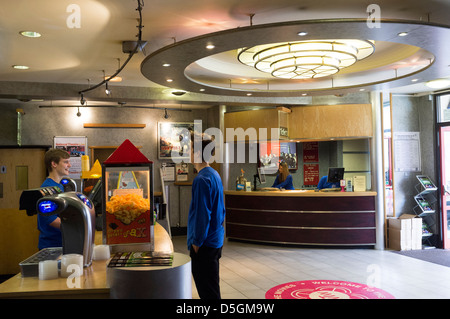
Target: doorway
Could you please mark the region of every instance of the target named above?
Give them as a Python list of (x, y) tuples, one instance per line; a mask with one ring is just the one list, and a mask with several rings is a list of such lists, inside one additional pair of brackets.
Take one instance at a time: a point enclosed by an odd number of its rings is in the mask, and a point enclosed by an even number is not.
[(440, 187), (441, 193), (440, 191), (441, 201), (440, 199), (441, 207), (441, 216), (443, 248), (446, 249), (450, 249), (450, 126), (444, 126), (439, 129), (440, 147)]
[(450, 94), (446, 94), (442, 95), (438, 95), (436, 100), (438, 113), (437, 120), (437, 128), (439, 148), (438, 151), (439, 166), (440, 172), (439, 171), (440, 209), (440, 214), (441, 234), (442, 244), (444, 249), (450, 249)]

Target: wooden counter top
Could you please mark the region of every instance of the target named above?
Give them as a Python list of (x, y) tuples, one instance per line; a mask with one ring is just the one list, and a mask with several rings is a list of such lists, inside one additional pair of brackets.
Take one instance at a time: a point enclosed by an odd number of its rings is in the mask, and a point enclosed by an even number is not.
[(225, 195), (230, 195), (253, 196), (269, 196), (292, 197), (345, 197), (368, 196), (376, 196), (378, 193), (370, 191), (364, 192), (339, 192), (341, 191), (333, 192), (316, 192), (312, 190), (289, 190), (279, 191), (273, 190), (267, 191), (261, 190), (248, 192), (246, 191), (238, 191), (231, 190), (227, 191), (223, 191)]
[[(91, 266), (84, 269), (83, 276), (80, 277), (79, 288), (69, 288), (67, 283), (67, 278), (60, 277), (52, 280), (41, 280), (37, 277), (23, 277), (20, 273), (0, 284), (0, 299), (3, 298), (109, 298), (110, 289), (107, 283), (106, 270), (107, 261), (93, 261)], [(154, 224), (155, 251), (173, 251), (173, 244), (166, 230), (160, 224)], [(101, 236), (101, 232), (96, 232), (96, 244)], [(71, 281), (75, 284), (75, 278)]]

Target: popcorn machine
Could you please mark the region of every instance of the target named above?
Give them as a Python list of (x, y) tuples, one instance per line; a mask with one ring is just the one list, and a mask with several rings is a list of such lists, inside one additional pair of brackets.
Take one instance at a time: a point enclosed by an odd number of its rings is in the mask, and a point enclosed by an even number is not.
[(153, 228), (154, 224), (153, 165), (127, 138), (117, 149), (102, 165), (103, 190), (103, 243), (110, 246), (112, 253), (116, 252), (135, 251), (136, 249), (150, 251), (154, 251), (154, 235)]

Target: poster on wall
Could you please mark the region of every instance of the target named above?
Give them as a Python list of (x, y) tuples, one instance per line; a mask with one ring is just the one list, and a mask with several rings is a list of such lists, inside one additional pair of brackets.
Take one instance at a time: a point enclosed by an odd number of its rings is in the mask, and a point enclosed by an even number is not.
[(62, 149), (66, 151), (70, 154), (70, 161), (71, 167), (69, 170), (69, 177), (73, 179), (80, 179), (81, 175), (82, 169), (81, 169), (82, 155), (87, 155), (87, 136), (55, 136), (53, 146), (55, 148)]
[(304, 173), (303, 171), (304, 180), (304, 184), (305, 186), (318, 185), (319, 181), (319, 164), (304, 164), (303, 167)]
[(283, 161), (287, 163), (289, 170), (297, 170), (298, 166), (297, 149), (296, 151), (297, 143), (295, 142), (277, 142), (263, 142), (259, 143), (259, 161), (261, 166), (263, 167), (266, 174), (274, 174), (278, 172), (278, 168), (279, 162)]
[(190, 162), (190, 130), (193, 130), (194, 126), (194, 123), (188, 123), (162, 122), (158, 122), (158, 159), (175, 159), (186, 162)]
[(315, 163), (319, 162), (318, 142), (304, 142), (303, 144), (302, 142), (303, 150), (303, 162), (306, 163)]
[(420, 146), (420, 132), (394, 132), (393, 138), (394, 150), (394, 165), (395, 171), (400, 172), (417, 172), (421, 171)]

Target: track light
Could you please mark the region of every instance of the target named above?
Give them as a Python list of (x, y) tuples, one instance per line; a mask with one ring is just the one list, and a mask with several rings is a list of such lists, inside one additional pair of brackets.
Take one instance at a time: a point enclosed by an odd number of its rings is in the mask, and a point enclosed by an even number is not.
[(79, 107), (78, 108), (78, 112), (76, 113), (77, 117), (81, 117), (81, 113)]
[(164, 119), (168, 119), (170, 117), (167, 111), (167, 107), (165, 110), (164, 108), (164, 113), (163, 117)]
[(84, 98), (84, 94), (82, 93), (81, 94), (80, 104), (83, 105), (84, 105), (86, 101)]
[(108, 86), (108, 82), (106, 82), (106, 85), (105, 92), (108, 97), (111, 93), (111, 92)]

